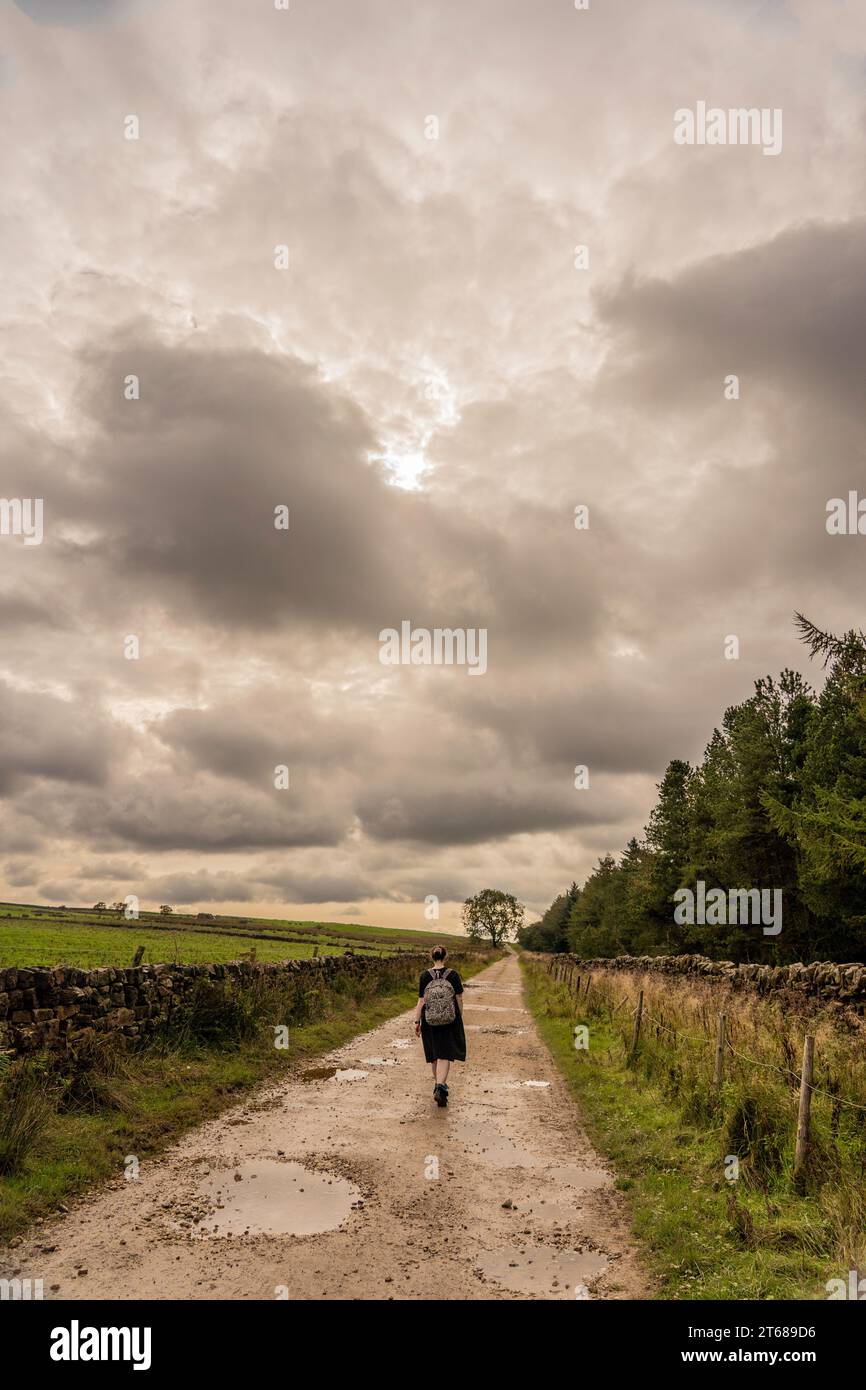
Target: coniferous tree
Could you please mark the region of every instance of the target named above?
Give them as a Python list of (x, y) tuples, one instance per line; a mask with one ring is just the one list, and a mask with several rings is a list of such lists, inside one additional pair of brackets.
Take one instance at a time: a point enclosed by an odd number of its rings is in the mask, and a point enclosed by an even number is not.
[[(840, 638), (819, 628), (798, 613), (796, 625), (812, 656), (821, 659), (828, 673), (820, 696), (793, 670), (756, 681), (753, 695), (726, 711), (697, 768), (677, 759), (668, 764), (642, 841), (632, 837), (618, 862), (611, 853), (603, 856), (582, 887), (560, 894), (534, 929), (537, 950), (571, 949), (583, 955), (698, 951), (717, 958), (777, 962), (801, 959), (864, 959), (866, 941), (866, 634), (852, 629)], [(674, 895), (680, 887), (694, 889), (699, 881), (728, 895), (733, 890), (781, 890), (783, 909), (781, 934), (764, 935), (760, 921), (678, 924), (674, 917)]]

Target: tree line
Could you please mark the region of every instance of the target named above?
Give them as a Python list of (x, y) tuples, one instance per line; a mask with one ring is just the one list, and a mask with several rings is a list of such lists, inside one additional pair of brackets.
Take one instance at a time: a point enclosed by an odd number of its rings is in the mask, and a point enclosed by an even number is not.
[[(583, 885), (558, 894), (540, 921), (521, 929), (520, 942), (528, 949), (554, 952), (568, 950), (584, 956), (699, 953), (718, 959), (780, 963), (802, 960), (863, 961), (866, 946), (866, 635), (854, 629), (837, 638), (797, 613), (795, 622), (812, 658), (821, 660), (827, 676), (819, 694), (793, 669), (757, 680), (751, 697), (727, 710), (697, 766), (675, 758), (666, 768), (643, 838), (632, 837), (619, 857), (606, 853)], [(710, 890), (782, 890), (783, 928), (777, 935), (765, 935), (760, 925), (738, 922), (678, 922), (674, 894), (700, 882)]]

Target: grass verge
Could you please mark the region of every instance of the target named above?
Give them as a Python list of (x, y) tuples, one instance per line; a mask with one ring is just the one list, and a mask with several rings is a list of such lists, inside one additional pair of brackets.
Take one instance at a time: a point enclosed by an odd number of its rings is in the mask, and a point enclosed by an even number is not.
[[(828, 1279), (847, 1279), (850, 1268), (866, 1269), (866, 1237), (862, 1218), (864, 1179), (861, 1147), (854, 1138), (822, 1180), (813, 1174), (806, 1194), (793, 1191), (788, 1150), (796, 1099), (767, 1081), (732, 1082), (714, 1109), (694, 1079), (666, 1054), (668, 1071), (664, 1076), (649, 1041), (646, 1058), (633, 1068), (626, 1065), (628, 1012), (613, 1013), (614, 1001), (599, 990), (587, 1008), (566, 984), (551, 979), (541, 964), (524, 960), (528, 1003), (550, 1052), (577, 1099), (591, 1139), (617, 1170), (617, 1186), (625, 1191), (648, 1267), (658, 1280), (654, 1297), (672, 1300), (826, 1300)], [(589, 1050), (574, 1049), (574, 1026), (585, 1022), (589, 1029)], [(740, 1179), (728, 1181), (732, 1156), (738, 1160)]]

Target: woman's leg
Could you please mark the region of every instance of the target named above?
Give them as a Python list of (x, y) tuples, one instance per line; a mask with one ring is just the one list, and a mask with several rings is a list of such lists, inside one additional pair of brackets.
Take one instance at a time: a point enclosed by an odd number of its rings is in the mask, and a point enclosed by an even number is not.
[(432, 1076), (435, 1084), (437, 1081), (437, 1062), (433, 1061), (430, 1065), (431, 1065)]
[(434, 1075), (437, 1083), (443, 1083), (447, 1081), (450, 1067), (450, 1060), (446, 1059), (439, 1059), (435, 1065), (434, 1070)]

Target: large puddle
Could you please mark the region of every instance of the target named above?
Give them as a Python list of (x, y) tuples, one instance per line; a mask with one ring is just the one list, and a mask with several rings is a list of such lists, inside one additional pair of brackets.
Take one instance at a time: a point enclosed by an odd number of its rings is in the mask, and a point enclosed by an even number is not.
[(591, 1252), (562, 1252), (536, 1248), (520, 1251), (510, 1250), (487, 1253), (475, 1262), (486, 1278), (513, 1292), (520, 1293), (535, 1293), (553, 1299), (574, 1299), (585, 1296), (585, 1281), (597, 1277), (608, 1263), (605, 1256)]
[(354, 1185), (336, 1175), (318, 1172), (293, 1161), (256, 1160), (244, 1163), (233, 1170), (210, 1176), (202, 1182), (201, 1194), (207, 1209), (197, 1224), (197, 1234), (218, 1236), (247, 1234), (310, 1235), (335, 1230), (345, 1224), (362, 1195)]

